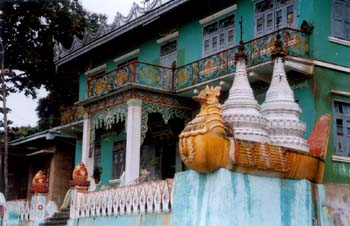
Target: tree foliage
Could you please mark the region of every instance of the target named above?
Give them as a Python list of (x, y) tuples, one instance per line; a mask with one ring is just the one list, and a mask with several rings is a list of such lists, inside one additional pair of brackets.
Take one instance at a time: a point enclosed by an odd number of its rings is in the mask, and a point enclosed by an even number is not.
[[(48, 97), (40, 101), (40, 105), (37, 110), (39, 115), (40, 121), (48, 121), (48, 118), (53, 117), (57, 118), (58, 109), (63, 103), (67, 106), (72, 104), (77, 100), (78, 84), (78, 76), (57, 73), (53, 61), (53, 53), (54, 39), (61, 43), (64, 47), (69, 48), (75, 35), (81, 38), (85, 30), (96, 30), (99, 24), (106, 22), (106, 16), (87, 12), (81, 5), (78, 0), (54, 0), (50, 1), (44, 0), (6, 0), (0, 2), (1, 16), (1, 36), (4, 42), (5, 54), (5, 67), (9, 69), (12, 73), (7, 78), (7, 83), (11, 87), (10, 91), (24, 91), (26, 95), (30, 95), (36, 97), (35, 89), (43, 85), (50, 93)], [(41, 123), (42, 127), (54, 126), (55, 124)], [(54, 120), (50, 122), (58, 122)]]

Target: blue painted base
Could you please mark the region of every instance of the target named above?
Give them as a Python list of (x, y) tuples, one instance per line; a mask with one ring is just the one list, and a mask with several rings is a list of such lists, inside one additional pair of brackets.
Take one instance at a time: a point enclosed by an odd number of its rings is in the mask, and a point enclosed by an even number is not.
[(215, 225), (226, 226), (247, 226), (251, 225), (258, 226), (313, 226), (313, 214), (311, 188), (311, 183), (306, 180), (291, 180), (254, 176), (236, 173), (223, 169), (210, 174), (202, 174), (192, 171), (188, 171), (176, 174), (173, 196), (173, 202), (171, 222), (171, 226), (211, 226)]
[(87, 218), (83, 218), (76, 220), (69, 220), (67, 224), (67, 226), (126, 226), (124, 225), (131, 226), (158, 226), (169, 225), (170, 219), (170, 215), (154, 214), (150, 214), (152, 215), (132, 215), (128, 216), (108, 217), (101, 217)]

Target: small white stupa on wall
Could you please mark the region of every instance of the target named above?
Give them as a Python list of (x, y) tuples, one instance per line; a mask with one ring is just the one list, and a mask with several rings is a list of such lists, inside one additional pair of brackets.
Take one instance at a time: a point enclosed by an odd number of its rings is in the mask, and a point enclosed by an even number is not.
[(294, 99), (294, 94), (287, 80), (283, 62), (286, 54), (282, 47), (282, 43), (280, 40), (280, 36), (278, 33), (275, 45), (275, 49), (273, 50), (272, 57), (274, 65), (272, 79), (270, 86), (266, 94), (265, 100), (261, 106), (261, 113), (268, 121), (267, 128), (268, 126), (268, 131), (272, 144), (296, 150), (308, 152), (309, 148), (306, 142), (302, 137), (304, 135), (306, 128), (305, 124), (299, 118), (301, 111), (299, 106)]
[(228, 123), (234, 130), (235, 138), (245, 140), (260, 142), (265, 143), (269, 143), (270, 141), (268, 134), (265, 128), (267, 121), (259, 111), (260, 107), (254, 96), (247, 77), (246, 62), (247, 55), (245, 53), (243, 41), (240, 41), (239, 50), (235, 55), (236, 61), (236, 73), (233, 84), (229, 92), (229, 97), (222, 106), (222, 109), (224, 121)]

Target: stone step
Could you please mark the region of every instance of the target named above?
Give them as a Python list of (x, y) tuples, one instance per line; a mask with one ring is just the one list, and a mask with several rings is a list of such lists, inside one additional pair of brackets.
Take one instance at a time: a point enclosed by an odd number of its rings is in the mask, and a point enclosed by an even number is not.
[(67, 222), (68, 218), (69, 220), (69, 215), (70, 209), (68, 208), (64, 208), (57, 212), (51, 217), (47, 219), (45, 219), (47, 220), (39, 225), (41, 226), (66, 226)]

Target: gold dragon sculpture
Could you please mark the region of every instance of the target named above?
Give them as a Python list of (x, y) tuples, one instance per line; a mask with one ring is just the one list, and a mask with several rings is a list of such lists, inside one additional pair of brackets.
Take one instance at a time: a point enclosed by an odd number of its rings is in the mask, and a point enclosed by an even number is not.
[(199, 172), (210, 172), (218, 168), (226, 167), (228, 163), (229, 150), (234, 146), (233, 136), (229, 132), (228, 128), (225, 124), (222, 115), (221, 106), (218, 100), (220, 93), (221, 87), (207, 87), (200, 92), (198, 96), (193, 97), (194, 100), (198, 101), (201, 105), (200, 111), (193, 120), (189, 122), (179, 136), (179, 148), (182, 159), (187, 166)]
[(233, 129), (226, 125), (222, 117), (221, 106), (218, 100), (221, 87), (207, 87), (193, 98), (201, 104), (200, 110), (193, 120), (189, 122), (179, 136), (179, 149), (180, 155), (184, 163), (190, 168), (202, 173), (208, 173), (220, 168), (226, 168), (230, 170), (245, 173), (264, 176), (271, 176), (283, 178), (306, 179), (316, 182), (322, 182), (324, 171), (324, 162), (326, 158), (329, 134), (330, 123), (331, 119), (330, 115), (323, 115), (317, 121), (308, 141), (310, 152), (303, 152), (269, 144), (257, 142), (234, 139), (233, 134)]

